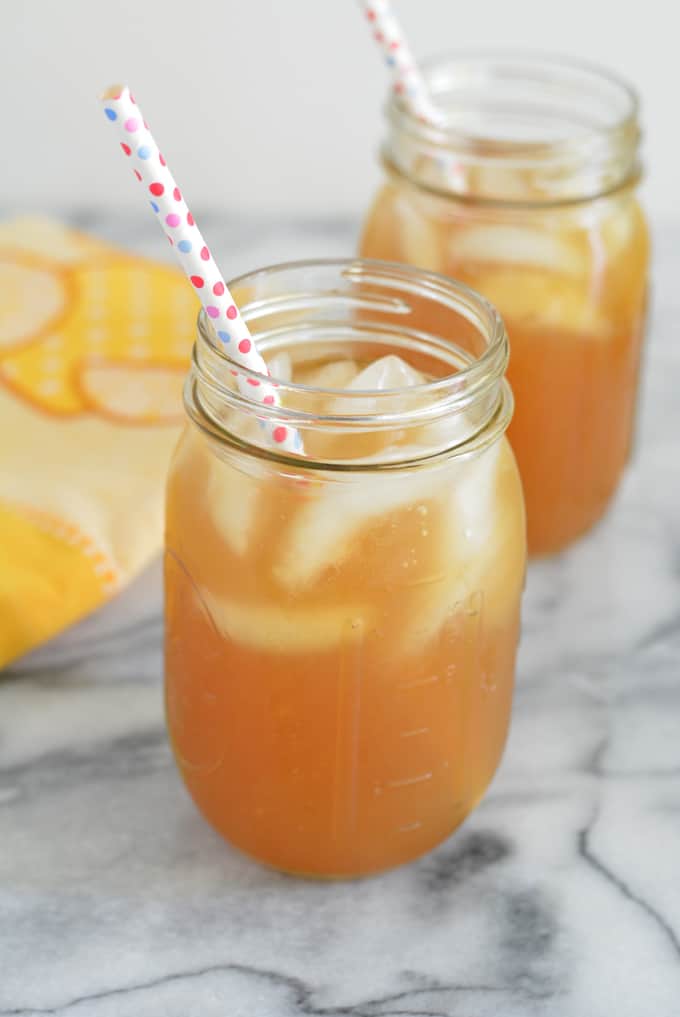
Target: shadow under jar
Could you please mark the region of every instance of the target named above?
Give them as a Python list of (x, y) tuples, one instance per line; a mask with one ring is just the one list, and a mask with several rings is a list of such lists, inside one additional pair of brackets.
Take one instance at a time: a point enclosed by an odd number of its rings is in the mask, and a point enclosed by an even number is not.
[[(525, 559), (525, 519), (518, 470), (504, 434), (513, 402), (504, 375), (508, 352), (504, 327), (494, 308), (463, 285), (409, 267), (358, 261), (300, 263), (263, 270), (237, 280), (231, 288), (279, 387), (282, 407), (265, 407), (235, 389), (229, 352), (202, 315), (185, 393), (189, 422), (174, 457), (168, 481), (165, 573), (167, 722), (177, 764), (197, 806), (216, 829), (243, 851), (278, 869), (318, 877), (356, 876), (401, 864), (432, 848), (458, 826), (479, 800), (499, 764), (509, 723)], [(300, 431), (305, 457), (268, 447), (256, 419), (264, 414)]]
[(435, 128), (413, 118), (396, 95), (388, 103), (383, 161), (388, 178), (369, 212), (360, 245), (361, 255), (409, 263), (460, 279), (486, 296), (500, 311), (508, 329), (511, 351), (509, 374), (517, 409), (508, 434), (519, 463), (526, 501), (530, 554), (559, 551), (600, 519), (619, 483), (631, 447), (647, 292), (648, 233), (634, 190), (639, 180), (637, 98), (625, 83), (599, 70), (560, 59), (463, 53), (424, 66), (425, 76), (443, 123)]

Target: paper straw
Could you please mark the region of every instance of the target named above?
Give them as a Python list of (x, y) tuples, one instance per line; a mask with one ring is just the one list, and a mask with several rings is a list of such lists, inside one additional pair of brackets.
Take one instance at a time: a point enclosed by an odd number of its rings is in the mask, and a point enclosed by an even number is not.
[[(173, 249), (182, 268), (197, 294), (219, 340), (232, 359), (251, 371), (267, 376), (269, 372), (216, 264), (162, 154), (128, 86), (112, 86), (102, 96), (105, 115), (118, 131), (121, 149), (130, 160), (132, 169)], [(265, 418), (261, 422), (273, 446), (290, 451), (303, 452), (299, 431), (282, 423)], [(276, 388), (270, 383), (232, 371), (235, 376), (240, 391), (268, 406), (279, 406), (280, 402)]]
[(403, 98), (412, 113), (425, 122), (435, 124), (441, 121), (441, 114), (431, 101), (423, 78), (413, 57), (402, 29), (391, 7), (389, 0), (359, 0), (368, 20), (372, 27), (374, 36), (384, 53), (387, 64), (391, 72), (394, 91)]
[[(401, 97), (411, 113), (423, 122), (436, 126), (441, 124), (444, 117), (431, 100), (423, 77), (415, 61), (403, 31), (393, 11), (389, 0), (358, 0), (373, 30), (374, 37), (384, 53), (387, 65), (391, 73), (393, 90)], [(465, 177), (463, 169), (457, 160), (448, 155), (435, 157), (436, 162), (453, 188), (464, 187)]]

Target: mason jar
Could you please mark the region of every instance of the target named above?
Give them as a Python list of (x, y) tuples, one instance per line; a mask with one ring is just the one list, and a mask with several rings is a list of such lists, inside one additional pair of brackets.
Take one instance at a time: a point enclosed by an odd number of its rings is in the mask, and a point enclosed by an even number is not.
[[(172, 463), (168, 484), (165, 571), (167, 723), (178, 768), (201, 813), (234, 845), (262, 862), (288, 872), (321, 877), (355, 876), (407, 862), (445, 839), (477, 804), (499, 763), (508, 729), (525, 562), (525, 522), (519, 473), (505, 435), (513, 401), (504, 375), (509, 348), (502, 320), (489, 303), (459, 283), (405, 266), (353, 260), (298, 263), (261, 270), (230, 284), (281, 396), (281, 406), (265, 406), (233, 385), (237, 369), (256, 383), (263, 378), (238, 367), (201, 313), (185, 397), (188, 422)], [(264, 418), (298, 431), (304, 448), (300, 454), (268, 446), (261, 426)]]
[(635, 193), (640, 179), (638, 101), (630, 86), (613, 75), (569, 60), (483, 54), (450, 56), (424, 65), (425, 78), (442, 121), (435, 127), (414, 118), (396, 94), (387, 104), (387, 133), (381, 156), (387, 177), (366, 219), (360, 246), (362, 255), (409, 263), (462, 280), (483, 294), (500, 310), (509, 333), (511, 352), (508, 376), (517, 402), (509, 437), (518, 460), (527, 506), (529, 552), (539, 554), (558, 551), (586, 531), (603, 515), (617, 487), (631, 448), (647, 293), (648, 233)]

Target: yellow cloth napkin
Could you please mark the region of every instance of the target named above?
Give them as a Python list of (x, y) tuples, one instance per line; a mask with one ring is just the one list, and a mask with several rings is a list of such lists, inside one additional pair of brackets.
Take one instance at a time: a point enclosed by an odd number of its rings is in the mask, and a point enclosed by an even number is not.
[(179, 271), (126, 253), (48, 220), (19, 219), (0, 225), (0, 667), (50, 637), (106, 601), (137, 574), (162, 545), (164, 476), (182, 421), (181, 390), (195, 331), (197, 301)]

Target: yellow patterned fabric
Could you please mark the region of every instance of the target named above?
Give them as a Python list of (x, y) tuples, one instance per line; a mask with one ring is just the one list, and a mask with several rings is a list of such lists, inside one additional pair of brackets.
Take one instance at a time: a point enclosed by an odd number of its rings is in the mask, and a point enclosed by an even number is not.
[(0, 667), (43, 642), (106, 601), (140, 571), (161, 546), (164, 477), (182, 422), (181, 390), (195, 331), (197, 301), (179, 271), (126, 253), (48, 220), (22, 219), (0, 225)]

